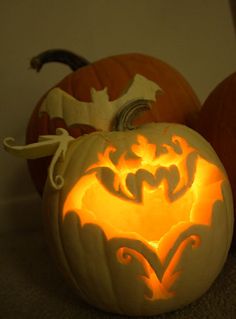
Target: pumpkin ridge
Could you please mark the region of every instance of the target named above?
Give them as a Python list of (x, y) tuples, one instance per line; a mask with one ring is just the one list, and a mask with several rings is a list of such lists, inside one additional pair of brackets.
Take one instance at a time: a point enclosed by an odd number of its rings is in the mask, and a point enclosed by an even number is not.
[(130, 54), (125, 54), (123, 55), (115, 56), (111, 57), (111, 61), (112, 61), (119, 65), (124, 72), (125, 74), (126, 81), (125, 85), (126, 87), (121, 88), (119, 93), (118, 96), (121, 96), (124, 91), (125, 89), (126, 91), (127, 87), (132, 80), (135, 75), (136, 74), (132, 74), (128, 68), (126, 64), (127, 63), (122, 63), (121, 59), (122, 57), (126, 57)]
[(110, 58), (116, 63), (124, 70), (125, 70), (125, 72), (128, 78), (130, 77), (130, 71), (127, 67), (125, 63), (121, 63), (123, 62), (119, 59), (123, 56), (125, 56), (130, 55), (128, 54), (126, 55), (124, 55), (114, 56)]
[[(185, 97), (192, 100), (193, 104), (192, 102), (192, 109), (194, 104), (195, 112), (198, 112), (200, 109), (200, 102), (197, 96), (192, 88), (188, 83), (188, 82), (185, 78), (178, 70), (171, 66), (167, 64), (167, 63), (156, 58), (164, 69), (164, 74), (166, 73), (165, 69), (168, 68), (172, 68), (173, 72), (172, 73), (173, 78), (174, 76), (173, 83), (174, 81), (178, 87), (179, 85), (179, 87), (181, 91), (181, 96), (184, 92)], [(150, 62), (151, 65), (153, 65), (154, 70), (156, 67), (157, 62), (153, 59), (151, 59)], [(190, 103), (189, 102), (187, 106), (186, 104), (186, 110), (188, 106), (189, 108)], [(172, 96), (170, 93), (170, 97), (172, 98)], [(177, 112), (178, 114), (178, 110), (177, 108)]]
[[(70, 275), (72, 282), (73, 285), (75, 289), (75, 291), (78, 290), (84, 300), (89, 300), (89, 298), (85, 290), (80, 288), (82, 287), (77, 283), (77, 277), (75, 273), (74, 275), (74, 271), (70, 261), (69, 253), (67, 253), (66, 245), (65, 244), (64, 239), (63, 241), (64, 236), (62, 233), (63, 229), (64, 228), (60, 226), (59, 236), (60, 240), (60, 246), (63, 252), (63, 256), (64, 264), (65, 264), (69, 275)], [(78, 243), (80, 243), (82, 242), (81, 238), (81, 234), (80, 232), (76, 232), (76, 233), (79, 238)], [(63, 221), (58, 219), (58, 225), (60, 225), (60, 222), (63, 223)], [(58, 204), (60, 201), (61, 200), (58, 200)], [(81, 249), (82, 251), (84, 250), (82, 249)]]
[[(120, 98), (124, 91), (125, 90), (126, 90), (130, 80), (130, 74), (125, 72), (125, 64), (117, 63), (116, 58), (113, 56), (106, 59), (102, 59), (96, 64), (98, 73), (103, 74), (104, 80), (107, 84), (108, 82), (110, 84), (105, 86), (109, 89), (108, 90), (110, 101), (113, 101), (119, 98)], [(113, 77), (113, 72), (115, 75), (114, 80)], [(125, 58), (128, 55), (124, 54)], [(119, 55), (118, 58), (120, 57)]]
[[(63, 236), (62, 234), (63, 228), (61, 227), (60, 214), (54, 214), (53, 222), (54, 220), (54, 222), (52, 226), (54, 231), (50, 232), (47, 226), (46, 229), (46, 234), (49, 240), (49, 246), (53, 255), (54, 255), (56, 261), (58, 257), (61, 262), (59, 269), (62, 273), (66, 274), (66, 278), (70, 284), (70, 280), (74, 287), (80, 292), (83, 297), (85, 293), (81, 290), (76, 281), (76, 279), (69, 264), (69, 260), (66, 251), (65, 247), (63, 243)], [(59, 193), (55, 196), (58, 198), (57, 203), (57, 210), (59, 211), (61, 203), (61, 197)], [(44, 214), (44, 219), (46, 219), (45, 225), (48, 225), (48, 220), (50, 226), (50, 217), (48, 217), (48, 215)], [(54, 246), (56, 249), (56, 251), (53, 250)], [(47, 212), (47, 214), (50, 214), (50, 212)]]
[[(216, 117), (217, 118), (216, 123), (219, 123), (218, 127), (216, 124), (215, 129), (215, 134), (217, 138), (215, 139), (218, 141), (218, 145), (217, 148), (220, 147), (220, 149), (222, 144), (221, 133), (222, 128), (221, 125), (222, 121), (224, 121), (224, 101), (221, 97), (222, 95), (224, 96), (226, 95), (227, 97), (228, 86), (224, 87), (223, 92), (222, 91), (220, 95), (219, 93), (219, 106), (218, 111)], [(224, 141), (223, 142), (224, 144)]]
[(122, 313), (122, 309), (120, 304), (119, 303), (119, 299), (117, 297), (116, 285), (114, 283), (114, 277), (113, 279), (111, 268), (109, 264), (109, 260), (108, 256), (109, 254), (107, 250), (107, 240), (104, 233), (103, 240), (103, 249), (105, 257), (107, 262), (103, 264), (106, 264), (107, 271), (109, 274), (110, 284), (112, 288), (113, 294), (113, 300), (115, 300), (116, 306), (116, 307), (120, 313)]
[(99, 71), (97, 70), (97, 66), (96, 61), (95, 63), (91, 64), (92, 69), (95, 75), (95, 77), (98, 83), (100, 88), (102, 89), (106, 87), (101, 78), (100, 75)]

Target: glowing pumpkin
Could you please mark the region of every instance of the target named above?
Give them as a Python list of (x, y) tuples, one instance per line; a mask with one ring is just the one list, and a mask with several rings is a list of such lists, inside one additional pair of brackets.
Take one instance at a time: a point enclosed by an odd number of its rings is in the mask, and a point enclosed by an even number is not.
[(199, 134), (180, 124), (147, 124), (138, 129), (124, 132), (97, 132), (75, 139), (62, 129), (58, 130), (58, 136), (41, 136), (39, 143), (21, 147), (13, 146), (11, 140), (5, 140), (5, 147), (11, 152), (30, 158), (54, 154), (43, 198), (45, 223), (49, 236), (51, 247), (61, 269), (82, 298), (89, 303), (106, 311), (129, 315), (153, 315), (173, 310), (184, 306), (200, 296), (209, 288), (221, 269), (226, 259), (232, 236), (233, 218), (233, 210), (230, 186), (224, 169), (213, 149)]
[[(40, 135), (49, 134), (55, 134), (56, 128), (62, 127), (68, 130), (70, 134), (74, 137), (89, 133), (96, 130), (109, 130), (114, 129), (114, 121), (118, 110), (116, 101), (119, 101), (124, 92), (128, 90), (135, 77), (139, 75), (147, 80), (159, 86), (163, 92), (156, 101), (152, 100), (150, 107), (147, 100), (144, 101), (142, 95), (133, 96), (135, 102), (141, 103), (139, 110), (146, 111), (137, 113), (134, 119), (136, 125), (147, 122), (168, 122), (187, 123), (189, 119), (199, 110), (200, 104), (194, 92), (188, 83), (177, 71), (167, 64), (155, 58), (140, 54), (126, 54), (105, 58), (90, 64), (85, 60), (63, 51), (53, 50), (54, 51), (45, 52), (32, 60), (32, 66), (39, 70), (45, 62), (59, 61), (68, 64), (75, 71), (67, 76), (45, 95), (41, 99), (35, 108), (29, 122), (26, 139), (27, 143), (35, 143)], [(46, 159), (36, 160), (29, 162), (30, 173), (35, 184), (40, 193), (42, 193), (46, 178), (47, 170), (50, 160)], [(101, 101), (100, 94), (105, 97), (105, 92), (114, 103), (107, 104), (105, 99)], [(123, 105), (119, 104), (119, 108), (124, 107), (127, 101), (123, 101)], [(99, 102), (94, 110), (94, 101)], [(83, 110), (81, 115), (80, 108)], [(103, 122), (100, 120), (103, 116)]]
[[(236, 169), (235, 165), (236, 159), (236, 106), (236, 72), (234, 72), (215, 87), (213, 91), (210, 93), (202, 107), (201, 111), (199, 112), (197, 121), (194, 127), (198, 132), (200, 132), (213, 147), (221, 160), (228, 174), (232, 189), (234, 200), (234, 206), (236, 206)], [(236, 248), (236, 230), (234, 234), (233, 244)]]

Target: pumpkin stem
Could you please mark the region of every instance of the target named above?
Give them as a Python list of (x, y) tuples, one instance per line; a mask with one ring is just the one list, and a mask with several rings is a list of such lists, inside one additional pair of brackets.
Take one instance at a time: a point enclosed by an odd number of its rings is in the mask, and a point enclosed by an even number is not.
[(131, 102), (127, 105), (121, 109), (121, 110), (116, 116), (114, 122), (113, 129), (117, 131), (132, 130), (136, 128), (132, 123), (134, 118), (140, 113), (146, 110), (150, 110), (151, 108), (151, 103), (152, 101), (144, 99), (139, 99)]
[(62, 188), (64, 184), (64, 180), (62, 176), (54, 174), (55, 168), (58, 161), (63, 161), (70, 143), (74, 141), (74, 138), (69, 135), (67, 131), (62, 128), (58, 128), (56, 131), (56, 135), (46, 135), (40, 136), (38, 142), (30, 144), (23, 146), (19, 146), (15, 145), (15, 140), (10, 137), (4, 138), (3, 145), (5, 150), (14, 155), (28, 159), (34, 159), (43, 157), (53, 155), (53, 157), (49, 167), (48, 173), (49, 181), (51, 185), (54, 189), (58, 190)]
[(39, 72), (44, 65), (44, 64), (52, 62), (59, 62), (64, 64), (70, 67), (72, 71), (75, 71), (80, 68), (89, 64), (91, 63), (86, 59), (70, 51), (62, 49), (51, 49), (43, 52), (32, 58), (30, 62), (30, 67), (38, 72)]

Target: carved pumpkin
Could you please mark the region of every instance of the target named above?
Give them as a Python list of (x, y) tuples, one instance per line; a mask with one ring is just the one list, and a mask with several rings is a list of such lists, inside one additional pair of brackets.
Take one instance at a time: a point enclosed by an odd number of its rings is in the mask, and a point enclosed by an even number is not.
[(128, 315), (155, 315), (182, 307), (202, 295), (210, 286), (222, 268), (231, 242), (233, 222), (233, 210), (230, 186), (224, 169), (213, 149), (199, 134), (183, 125), (162, 123), (158, 124), (147, 124), (138, 129), (124, 132), (95, 132), (74, 140), (63, 128), (58, 130), (58, 136), (41, 136), (39, 143), (21, 147), (13, 146), (11, 140), (5, 140), (5, 147), (11, 152), (30, 158), (55, 154), (49, 168), (49, 174), (43, 197), (45, 221), (52, 251), (66, 277), (85, 301), (106, 311)]
[[(216, 86), (216, 87), (210, 94), (206, 100), (199, 114), (195, 129), (201, 133), (210, 143), (216, 151), (224, 166), (228, 174), (232, 189), (234, 200), (234, 205), (236, 208), (236, 169), (235, 165), (236, 161), (236, 107), (236, 73), (233, 73)], [(233, 244), (236, 248), (236, 230), (234, 234)]]
[[(159, 86), (163, 92), (155, 102), (152, 98), (151, 108), (144, 107), (140, 107), (139, 110), (146, 110), (137, 115), (134, 120), (135, 125), (147, 122), (161, 122), (165, 121), (170, 122), (187, 123), (190, 117), (199, 110), (200, 104), (195, 94), (190, 86), (182, 76), (169, 65), (155, 58), (140, 54), (126, 54), (106, 58), (90, 64), (82, 59), (78, 58), (78, 63), (74, 55), (71, 57), (69, 53), (53, 51), (48, 51), (33, 60), (33, 67), (39, 70), (44, 63), (54, 60), (69, 64), (74, 71), (78, 67), (76, 71), (70, 74), (55, 86), (58, 89), (49, 90), (48, 94), (44, 95), (35, 108), (29, 122), (26, 139), (28, 143), (32, 143), (38, 140), (39, 135), (50, 134), (55, 134), (56, 128), (61, 127), (66, 128), (73, 137), (77, 137), (83, 134), (91, 132), (95, 130), (110, 130), (115, 128), (113, 126), (118, 108), (113, 108), (117, 103), (107, 104), (105, 92), (111, 101), (119, 100), (123, 93), (127, 91), (134, 80), (135, 76), (139, 75)], [(47, 172), (47, 167), (50, 161), (49, 159), (29, 161), (30, 172), (35, 185), (41, 194), (45, 183)], [(146, 107), (148, 102), (142, 100), (143, 96), (136, 95), (132, 97), (137, 101)], [(85, 118), (81, 117), (80, 108), (84, 110), (89, 109)], [(96, 120), (101, 118), (103, 117), (103, 124), (99, 126)], [(97, 113), (93, 108), (94, 100), (98, 102), (96, 107)], [(105, 99), (101, 100), (99, 96), (101, 94)], [(126, 106), (119, 104), (120, 108)], [(50, 104), (49, 108), (44, 107)]]

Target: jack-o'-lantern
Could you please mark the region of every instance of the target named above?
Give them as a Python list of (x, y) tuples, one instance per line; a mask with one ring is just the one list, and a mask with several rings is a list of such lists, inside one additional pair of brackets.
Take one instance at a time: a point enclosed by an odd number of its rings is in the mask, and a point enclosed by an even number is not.
[[(139, 77), (144, 80), (142, 84), (145, 88), (150, 85), (148, 89), (148, 98), (152, 95), (152, 100), (145, 99), (146, 91), (142, 88), (138, 94), (136, 89), (133, 95), (129, 94), (133, 104), (138, 104), (138, 112), (133, 113), (133, 121), (136, 125), (147, 122), (170, 122), (185, 123), (200, 109), (200, 104), (191, 87), (181, 75), (169, 65), (155, 58), (141, 54), (126, 54), (105, 58), (91, 64), (83, 58), (77, 57), (69, 52), (54, 50), (44, 52), (32, 60), (32, 66), (38, 70), (47, 62), (58, 61), (68, 64), (75, 71), (68, 75), (45, 95), (41, 99), (34, 110), (29, 122), (26, 139), (27, 143), (35, 143), (40, 135), (55, 134), (56, 128), (61, 127), (67, 129), (71, 136), (76, 137), (97, 130), (113, 130), (117, 114), (130, 101), (124, 99), (123, 92), (132, 92), (131, 82), (138, 86)], [(46, 159), (29, 161), (30, 172), (35, 185), (41, 194), (46, 179), (47, 170), (50, 160)], [(162, 91), (157, 100), (153, 98), (157, 85)]]
[(230, 186), (224, 169), (212, 147), (196, 132), (180, 124), (160, 123), (151, 123), (134, 130), (106, 132), (96, 132), (74, 139), (63, 129), (58, 129), (58, 135), (41, 137), (39, 142), (24, 147), (14, 146), (13, 140), (5, 139), (5, 146), (8, 151), (28, 158), (35, 158), (47, 155), (54, 155), (50, 165), (48, 178), (43, 197), (45, 223), (51, 248), (61, 269), (82, 298), (89, 303), (106, 311), (129, 315), (155, 315), (182, 307), (202, 295), (211, 285), (221, 270), (226, 259), (231, 240), (233, 228), (233, 210)]
[[(198, 115), (198, 118), (194, 128), (208, 140), (216, 151), (224, 166), (227, 171), (231, 185), (234, 199), (234, 207), (236, 204), (236, 169), (235, 165), (236, 159), (236, 152), (235, 154), (236, 146), (236, 72), (234, 72), (215, 87), (213, 91), (209, 94)], [(232, 244), (236, 249), (236, 230), (234, 233), (234, 238)]]

